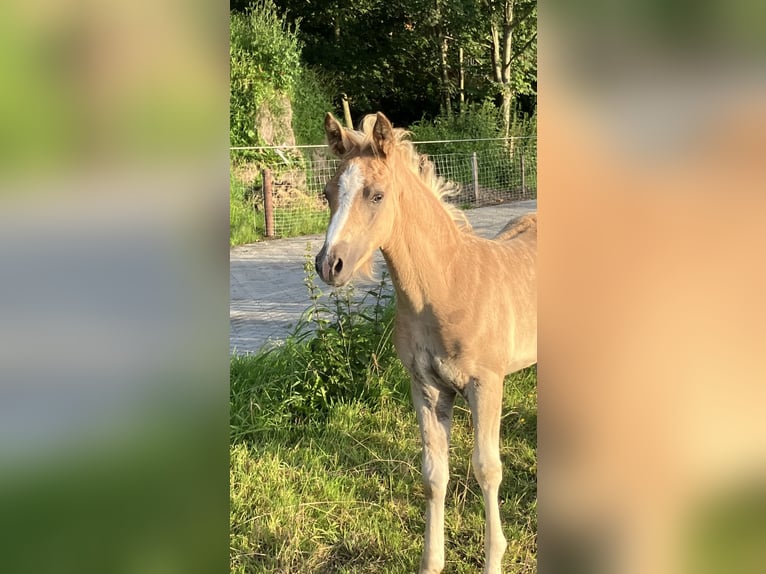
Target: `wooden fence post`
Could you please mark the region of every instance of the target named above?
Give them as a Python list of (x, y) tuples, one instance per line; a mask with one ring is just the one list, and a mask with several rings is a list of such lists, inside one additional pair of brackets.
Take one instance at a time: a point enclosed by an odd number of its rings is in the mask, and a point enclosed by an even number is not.
[(474, 199), (475, 203), (479, 204), (480, 195), (478, 175), (478, 165), (477, 156), (476, 152), (472, 152), (472, 173), (473, 177)]
[(272, 174), (270, 169), (263, 169), (263, 188), (264, 206), (265, 228), (265, 233), (266, 237), (270, 238), (274, 237), (274, 223), (273, 200), (273, 195)]
[(350, 109), (348, 101), (347, 93), (342, 93), (342, 104), (344, 116), (344, 120), (348, 129), (352, 130), (354, 129), (351, 116)]
[(520, 154), (521, 179), (522, 196), (526, 196), (525, 172), (524, 154), (523, 151)]

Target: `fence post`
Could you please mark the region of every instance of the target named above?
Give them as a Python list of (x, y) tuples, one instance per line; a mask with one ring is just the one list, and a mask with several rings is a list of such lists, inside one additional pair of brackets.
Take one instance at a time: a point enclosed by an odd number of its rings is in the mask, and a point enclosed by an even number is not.
[(351, 116), (348, 98), (346, 93), (341, 93), (342, 100), (342, 104), (344, 116), (344, 120), (348, 129), (352, 130), (354, 129)]
[(525, 198), (526, 194), (525, 175), (525, 171), (524, 154), (522, 149), (520, 156), (521, 178), (521, 184), (522, 194)]
[(272, 185), (272, 174), (270, 169), (263, 169), (263, 188), (264, 206), (265, 228), (265, 233), (266, 237), (270, 238), (274, 237), (274, 221)]
[(472, 152), (472, 173), (473, 177), (474, 199), (475, 203), (479, 203), (480, 196), (478, 174), (478, 165), (477, 156), (476, 152)]

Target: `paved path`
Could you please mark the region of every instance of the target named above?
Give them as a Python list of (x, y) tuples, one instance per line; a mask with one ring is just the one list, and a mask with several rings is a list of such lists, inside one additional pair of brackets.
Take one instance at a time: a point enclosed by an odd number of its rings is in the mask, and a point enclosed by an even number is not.
[[(235, 353), (253, 352), (266, 344), (284, 339), (309, 304), (308, 294), (304, 284), (304, 264), (308, 254), (312, 262), (324, 239), (322, 234), (302, 237), (267, 241), (232, 248), (230, 252), (230, 352)], [(512, 217), (536, 210), (536, 200), (531, 200), (469, 210), (465, 212), (477, 234), (486, 237), (493, 237)], [(379, 252), (375, 264), (378, 277), (385, 264)], [(330, 288), (320, 283), (323, 292), (328, 293)], [(367, 283), (357, 282), (361, 287)]]

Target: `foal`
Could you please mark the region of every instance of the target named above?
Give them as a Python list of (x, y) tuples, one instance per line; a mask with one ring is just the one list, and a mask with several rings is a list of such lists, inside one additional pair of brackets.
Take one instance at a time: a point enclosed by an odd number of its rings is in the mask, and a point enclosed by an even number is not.
[(395, 129), (382, 113), (365, 117), (361, 131), (345, 130), (330, 113), (324, 119), (329, 148), (343, 161), (325, 191), (332, 213), (324, 244), (316, 259), (316, 269), (322, 280), (335, 287), (347, 283), (358, 271), (370, 273), (373, 254), (380, 247), (396, 289), (395, 348), (412, 379), (411, 393), (423, 441), (422, 473), (427, 501), (425, 543), (419, 573), (440, 573), (444, 566), (444, 503), (449, 474), (448, 453), (453, 404), (458, 393), (466, 399), (473, 417), (475, 442), (472, 463), (485, 500), (485, 574), (501, 572), (501, 560), (507, 545), (500, 522), (498, 492), (502, 476), (499, 441), (504, 375), (536, 363), (537, 329), (536, 280), (537, 215), (527, 215), (509, 223), (493, 241), (475, 236), (456, 210), (441, 200), (447, 189), (443, 181), (435, 177), (431, 161), (419, 156), (403, 130)]

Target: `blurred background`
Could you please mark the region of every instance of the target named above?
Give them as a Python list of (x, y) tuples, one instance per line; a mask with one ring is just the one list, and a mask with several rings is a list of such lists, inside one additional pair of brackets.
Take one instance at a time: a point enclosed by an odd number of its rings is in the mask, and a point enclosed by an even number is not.
[(201, 2), (14, 2), (6, 3), (0, 21), (0, 542), (0, 569), (4, 572), (210, 572), (227, 570), (228, 440), (228, 285), (227, 262), (228, 86), (226, 9)]
[(539, 461), (539, 567), (541, 572), (699, 573), (704, 572), (760, 572), (766, 568), (766, 425), (764, 421), (766, 324), (763, 221), (766, 210), (766, 72), (763, 4), (752, 2), (605, 2), (552, 2), (540, 7), (538, 107), (540, 244)]

